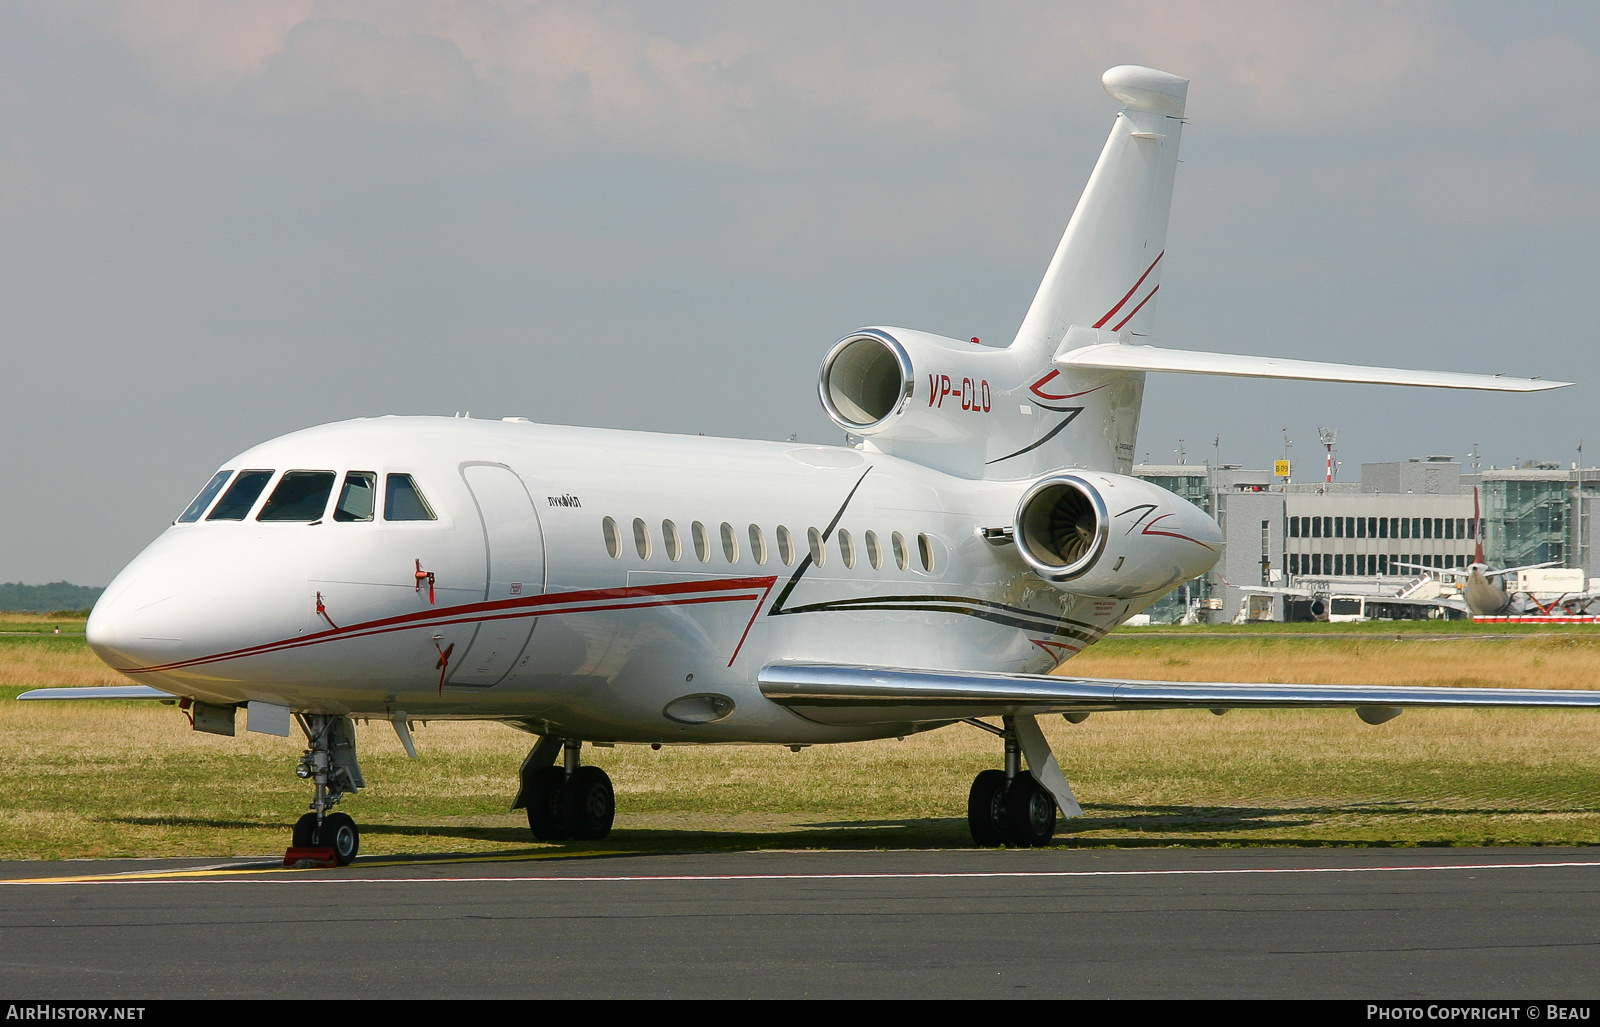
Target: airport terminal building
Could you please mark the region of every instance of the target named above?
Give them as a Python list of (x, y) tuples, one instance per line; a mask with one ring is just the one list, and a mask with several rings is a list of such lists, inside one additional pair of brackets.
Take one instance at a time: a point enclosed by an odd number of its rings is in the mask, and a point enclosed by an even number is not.
[(1361, 482), (1287, 483), (1264, 470), (1247, 470), (1234, 465), (1138, 465), (1133, 474), (1177, 493), (1208, 512), (1223, 527), (1226, 549), (1212, 572), (1149, 608), (1154, 622), (1178, 621), (1190, 605), (1197, 605), (1209, 621), (1301, 619), (1305, 614), (1292, 598), (1244, 593), (1239, 585), (1288, 586), (1314, 580), (1352, 583), (1417, 577), (1403, 565), (1461, 569), (1472, 561), (1481, 536), (1486, 563), (1501, 568), (1560, 560), (1562, 566), (1584, 568), (1587, 577), (1600, 576), (1600, 520), (1592, 516), (1600, 499), (1600, 469), (1532, 462), (1522, 467), (1466, 473), (1453, 457), (1431, 457), (1362, 465)]

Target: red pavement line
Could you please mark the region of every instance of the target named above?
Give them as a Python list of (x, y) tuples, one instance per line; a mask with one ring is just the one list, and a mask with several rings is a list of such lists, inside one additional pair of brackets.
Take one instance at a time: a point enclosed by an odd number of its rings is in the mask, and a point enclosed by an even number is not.
[(1375, 873), (1600, 867), (1600, 861), (1569, 861), (1563, 862), (1463, 864), (1444, 864), (1411, 866), (1200, 869), (1105, 871), (885, 872), (795, 874), (718, 874), (648, 875), (413, 877), (373, 878), (289, 876), (256, 878), (229, 878), (143, 879), (122, 877), (114, 880), (78, 881), (33, 880), (25, 883), (45, 885), (101, 884), (354, 884), (495, 883), (700, 882), (819, 880), (1020, 879), (1261, 875)]

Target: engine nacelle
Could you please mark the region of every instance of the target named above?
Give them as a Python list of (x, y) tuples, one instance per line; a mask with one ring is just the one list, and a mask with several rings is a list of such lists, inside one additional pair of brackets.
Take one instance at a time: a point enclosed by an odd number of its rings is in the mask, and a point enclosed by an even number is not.
[(1016, 388), (1019, 376), (1012, 353), (903, 329), (862, 329), (839, 341), (824, 358), (819, 377), (819, 396), (830, 418), (847, 432), (881, 441), (895, 440), (948, 443), (984, 439), (991, 429), (987, 418), (1003, 392)]
[(1223, 536), (1217, 523), (1187, 500), (1138, 478), (1102, 472), (1076, 471), (1052, 474), (1033, 483), (1020, 498), (1013, 535), (1022, 558), (1045, 580), (1066, 593), (1103, 598), (1134, 598), (1160, 594), (1209, 570), (1219, 558)]

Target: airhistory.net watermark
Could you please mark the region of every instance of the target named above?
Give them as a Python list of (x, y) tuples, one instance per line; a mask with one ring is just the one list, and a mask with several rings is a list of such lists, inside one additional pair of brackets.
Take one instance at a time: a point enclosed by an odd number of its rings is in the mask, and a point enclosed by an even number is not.
[(109, 1020), (143, 1020), (146, 1006), (117, 1006), (77, 1005), (46, 1003), (29, 1003), (25, 1004), (9, 1003), (5, 1016), (5, 1020), (63, 1021), (84, 1020), (92, 1021)]

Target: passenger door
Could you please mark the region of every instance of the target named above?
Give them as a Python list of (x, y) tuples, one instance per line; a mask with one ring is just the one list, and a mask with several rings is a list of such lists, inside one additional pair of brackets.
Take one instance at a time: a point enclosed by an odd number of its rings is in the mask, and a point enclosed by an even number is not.
[(483, 599), (487, 607), (465, 652), (454, 660), (455, 668), (448, 680), (450, 686), (483, 688), (497, 684), (505, 677), (525, 648), (536, 623), (527, 606), (515, 600), (544, 592), (544, 562), (543, 539), (537, 513), (525, 484), (515, 472), (503, 464), (468, 463), (460, 470), (475, 502), (483, 531), (486, 562), (486, 579)]

